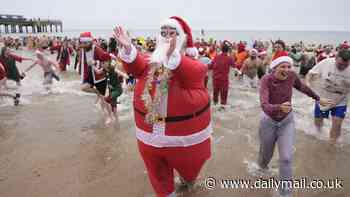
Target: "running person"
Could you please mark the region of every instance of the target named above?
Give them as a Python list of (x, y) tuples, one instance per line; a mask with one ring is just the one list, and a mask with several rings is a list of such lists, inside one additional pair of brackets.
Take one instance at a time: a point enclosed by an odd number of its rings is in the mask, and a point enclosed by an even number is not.
[(25, 73), (26, 73), (30, 70), (37, 65), (39, 65), (42, 69), (44, 73), (44, 77), (43, 84), (46, 90), (50, 91), (50, 86), (53, 82), (52, 78), (53, 79), (56, 79), (58, 82), (60, 79), (56, 74), (53, 68), (54, 65), (58, 70), (59, 68), (59, 67), (57, 63), (45, 57), (43, 53), (40, 51), (38, 50), (34, 53), (36, 53), (37, 60), (34, 63), (28, 67), (22, 75), (26, 76), (25, 75)]
[(20, 85), (20, 80), (25, 76), (21, 76), (18, 67), (16, 66), (16, 62), (21, 62), (25, 60), (33, 60), (30, 58), (22, 57), (17, 55), (13, 53), (5, 46), (1, 49), (0, 57), (0, 61), (3, 65), (5, 68), (7, 76), (7, 79), (15, 81), (17, 85)]
[(5, 92), (4, 92), (6, 88), (6, 82), (7, 80), (6, 75), (6, 71), (4, 66), (0, 63), (0, 97), (9, 97), (14, 99), (14, 104), (16, 107), (19, 103), (20, 94), (18, 93), (15, 94), (15, 95)]
[(317, 77), (319, 82), (319, 87), (315, 87), (321, 96), (332, 100), (333, 104), (324, 107), (320, 107), (318, 103), (315, 104), (315, 108), (314, 113), (315, 118), (314, 122), (317, 129), (321, 130), (323, 123), (323, 119), (329, 117), (329, 113), (331, 113), (332, 119), (332, 124), (330, 132), (330, 139), (331, 143), (336, 143), (341, 134), (341, 130), (342, 124), (346, 114), (348, 101), (349, 101), (350, 83), (350, 50), (346, 49), (341, 49), (335, 58), (327, 58), (323, 60), (313, 67), (309, 72), (306, 78), (306, 83), (309, 84), (313, 81), (315, 81)]
[[(292, 174), (293, 147), (295, 139), (295, 123), (292, 108), (292, 93), (293, 87), (316, 100), (323, 105), (329, 104), (329, 101), (322, 99), (307, 86), (302, 83), (295, 72), (292, 71), (293, 60), (287, 56), (282, 56), (275, 59), (270, 66), (272, 73), (266, 75), (261, 79), (260, 92), (260, 101), (263, 112), (260, 122), (259, 130), (260, 148), (258, 160), (258, 164), (261, 169), (267, 169), (268, 165), (272, 158), (274, 151), (275, 144), (278, 143), (279, 155), (279, 172), (280, 180), (292, 180)], [(280, 196), (291, 197), (291, 188), (286, 187), (284, 188), (279, 188)]]
[(243, 74), (243, 78), (245, 86), (249, 88), (257, 88), (257, 74), (258, 68), (263, 66), (263, 62), (258, 58), (258, 51), (255, 49), (251, 49), (249, 54), (249, 58), (248, 58), (245, 60), (241, 69), (241, 73)]
[(122, 77), (127, 79), (128, 75), (119, 70), (117, 67), (118, 64), (114, 61), (110, 62), (112, 63), (107, 63), (103, 64), (106, 72), (107, 78), (108, 95), (103, 99), (110, 105), (106, 105), (105, 107), (107, 114), (107, 116), (105, 124), (108, 125), (113, 122), (114, 122), (117, 114), (117, 110), (118, 98), (122, 93), (123, 92), (122, 85), (122, 81), (123, 81)]
[(98, 96), (105, 96), (107, 84), (105, 72), (101, 66), (101, 62), (107, 61), (111, 60), (111, 56), (106, 52), (102, 49), (94, 44), (92, 36), (90, 32), (85, 32), (81, 33), (79, 41), (80, 41), (80, 53), (79, 55), (80, 59), (80, 63), (82, 70), (81, 74), (82, 76), (82, 83), (81, 90), (85, 92), (94, 93)]

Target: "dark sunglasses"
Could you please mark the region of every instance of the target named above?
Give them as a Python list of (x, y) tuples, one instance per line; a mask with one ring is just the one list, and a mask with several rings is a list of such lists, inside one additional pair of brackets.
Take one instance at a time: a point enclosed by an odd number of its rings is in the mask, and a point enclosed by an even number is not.
[(179, 35), (177, 31), (176, 30), (164, 31), (166, 30), (161, 30), (160, 34), (161, 34), (162, 37), (166, 37), (168, 34), (171, 38), (172, 37), (176, 35), (177, 37)]
[(80, 41), (80, 44), (87, 45), (93, 43), (90, 41)]

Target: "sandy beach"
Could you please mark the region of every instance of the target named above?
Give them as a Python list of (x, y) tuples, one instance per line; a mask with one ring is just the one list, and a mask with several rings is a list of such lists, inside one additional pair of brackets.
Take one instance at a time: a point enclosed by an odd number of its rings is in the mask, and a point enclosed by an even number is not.
[[(138, 151), (136, 143), (132, 104), (132, 93), (126, 92), (120, 99), (118, 123), (111, 127), (105, 128), (100, 110), (94, 105), (95, 97), (81, 92), (79, 88), (80, 83), (79, 76), (69, 67), (67, 73), (60, 74), (62, 81), (55, 84), (52, 94), (45, 94), (41, 84), (42, 74), (39, 68), (33, 69), (24, 80), (22, 86), (18, 90), (23, 94), (22, 103), (17, 107), (12, 107), (12, 100), (0, 100), (0, 197), (148, 197), (155, 196), (147, 176), (147, 172)], [(257, 89), (247, 90), (242, 87), (242, 82), (238, 81), (231, 72), (231, 82), (228, 102), (231, 106), (224, 112), (220, 112), (212, 105), (212, 119), (214, 130), (212, 137), (212, 157), (206, 164), (200, 175), (200, 182), (209, 177), (214, 177), (218, 182), (222, 179), (257, 179), (250, 172), (257, 157), (259, 144), (257, 134), (261, 111)], [(349, 165), (350, 161), (350, 121), (349, 116), (344, 120), (342, 141), (340, 145), (334, 146), (330, 145), (327, 140), (329, 124), (326, 124), (326, 129), (321, 134), (312, 134), (312, 122), (313, 100), (295, 90), (293, 108), (295, 115), (297, 130), (293, 168), (295, 178), (321, 179), (325, 180), (338, 178), (343, 181), (343, 189), (295, 190), (294, 197), (345, 197), (350, 195), (349, 181), (350, 177)], [(178, 196), (205, 197), (272, 197), (272, 189), (222, 189), (219, 184), (214, 190), (200, 189), (194, 192), (180, 192)], [(274, 176), (278, 175), (278, 152), (277, 149), (270, 166)], [(25, 69), (30, 63), (26, 62), (17, 65), (21, 70)], [(34, 57), (34, 53), (20, 52), (28, 56)]]

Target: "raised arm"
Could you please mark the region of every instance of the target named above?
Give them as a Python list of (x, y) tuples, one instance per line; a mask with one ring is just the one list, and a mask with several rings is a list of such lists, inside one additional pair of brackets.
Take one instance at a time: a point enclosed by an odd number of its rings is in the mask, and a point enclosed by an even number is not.
[[(300, 81), (302, 80), (298, 79), (300, 78), (296, 76), (294, 77), (296, 78), (294, 83), (293, 86), (295, 88), (301, 92), (318, 101), (320, 98), (312, 89)], [(297, 75), (294, 72), (292, 73), (295, 75)]]
[(105, 52), (102, 48), (96, 46), (95, 49), (95, 58), (100, 61), (103, 62), (111, 60), (112, 57), (111, 57), (109, 53)]
[(25, 69), (24, 73), (26, 73), (30, 70), (37, 65), (37, 61), (33, 61), (35, 62), (31, 65), (26, 69)]
[(15, 61), (20, 62), (28, 60), (34, 60), (32, 58), (28, 58), (24, 57), (11, 53), (8, 55), (15, 60)]
[(127, 35), (121, 27), (116, 27), (114, 30), (114, 37), (116, 40), (119, 46), (120, 50), (119, 57), (123, 64), (124, 69), (129, 73), (136, 77), (140, 77), (147, 67), (147, 64), (144, 57), (142, 55), (138, 54), (136, 48), (132, 46), (130, 38)]

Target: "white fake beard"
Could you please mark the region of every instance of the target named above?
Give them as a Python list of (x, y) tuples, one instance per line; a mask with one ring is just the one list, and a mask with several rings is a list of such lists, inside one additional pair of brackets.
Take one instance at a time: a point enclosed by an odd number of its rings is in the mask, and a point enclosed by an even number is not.
[[(157, 44), (155, 49), (150, 58), (150, 63), (157, 64), (162, 64), (165, 62), (167, 62), (167, 51), (169, 50), (170, 44), (170, 38), (165, 38), (159, 35), (157, 40)], [(183, 45), (185, 40), (185, 36), (177, 36), (176, 43), (176, 47), (174, 51), (175, 52), (180, 52), (183, 47)]]

